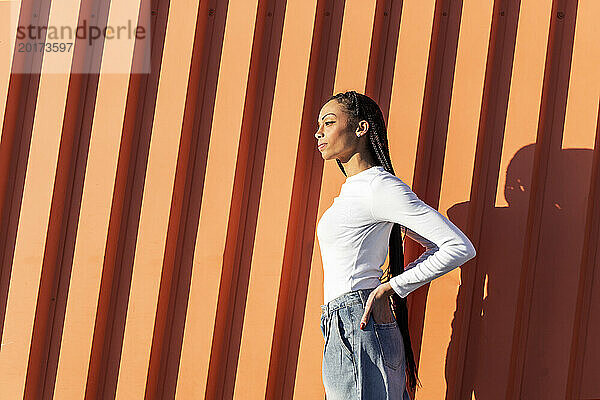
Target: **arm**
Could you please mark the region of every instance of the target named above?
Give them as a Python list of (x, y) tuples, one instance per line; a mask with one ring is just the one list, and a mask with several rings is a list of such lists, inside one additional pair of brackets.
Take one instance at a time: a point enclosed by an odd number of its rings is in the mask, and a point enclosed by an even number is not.
[(400, 297), (406, 297), (410, 292), (457, 267), (474, 257), (476, 253), (474, 246), (464, 233), (450, 221), (436, 210), (418, 198), (408, 185), (393, 175), (376, 176), (371, 183), (372, 194), (371, 209), (373, 218), (378, 221), (389, 221), (397, 223), (406, 228), (406, 234), (424, 246), (426, 250), (419, 258), (406, 266), (404, 272), (390, 279), (389, 283), (391, 287)]

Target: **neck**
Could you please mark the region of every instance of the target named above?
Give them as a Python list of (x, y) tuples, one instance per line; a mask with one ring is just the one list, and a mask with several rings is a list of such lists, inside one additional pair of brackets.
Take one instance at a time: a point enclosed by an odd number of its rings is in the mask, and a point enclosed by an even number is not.
[(365, 170), (374, 166), (375, 164), (372, 159), (363, 156), (359, 153), (357, 153), (346, 162), (342, 164), (347, 177), (349, 177)]

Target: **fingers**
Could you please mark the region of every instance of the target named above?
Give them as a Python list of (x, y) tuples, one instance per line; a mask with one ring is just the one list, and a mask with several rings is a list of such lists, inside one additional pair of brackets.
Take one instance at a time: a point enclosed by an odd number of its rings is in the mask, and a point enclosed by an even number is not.
[(379, 307), (375, 307), (372, 312), (375, 323), (384, 324), (390, 323), (395, 321), (394, 313), (393, 315), (392, 311), (391, 306), (389, 301), (381, 302), (376, 305)]
[(390, 306), (389, 299), (383, 298), (379, 298), (373, 294), (370, 296), (365, 304), (365, 310), (361, 319), (360, 324), (360, 328), (362, 331), (367, 324), (370, 317), (373, 312), (378, 316), (377, 320), (386, 322), (391, 320), (393, 323), (393, 315)]
[(371, 308), (373, 301), (373, 297), (374, 296), (370, 295), (365, 305), (365, 311), (361, 319), (360, 326), (361, 331), (367, 325), (369, 317), (371, 312)]
[(365, 313), (364, 313), (360, 323), (360, 329), (363, 330), (367, 323), (369, 318), (370, 310), (365, 309)]
[[(372, 311), (372, 307), (374, 306), (379, 316), (385, 313), (385, 316), (391, 316), (390, 302), (390, 296), (383, 294), (386, 292), (383, 290), (379, 290), (384, 286), (380, 284), (380, 286), (371, 291), (365, 304), (365, 310), (360, 323), (360, 329), (362, 330), (367, 324)], [(383, 308), (387, 306), (387, 310)], [(385, 318), (381, 320), (386, 320)]]

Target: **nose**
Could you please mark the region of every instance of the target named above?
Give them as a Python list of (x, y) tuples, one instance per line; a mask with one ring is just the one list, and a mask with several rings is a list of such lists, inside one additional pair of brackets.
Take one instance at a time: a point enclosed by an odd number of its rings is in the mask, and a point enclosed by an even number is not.
[(316, 135), (314, 135), (317, 140), (318, 140), (318, 139), (323, 137), (321, 129), (323, 128), (319, 128), (315, 134)]

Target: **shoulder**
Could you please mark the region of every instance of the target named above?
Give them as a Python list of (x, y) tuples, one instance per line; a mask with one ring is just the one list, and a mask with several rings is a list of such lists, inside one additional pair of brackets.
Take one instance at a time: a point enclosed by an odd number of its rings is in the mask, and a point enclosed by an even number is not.
[(406, 183), (400, 178), (384, 170), (380, 170), (370, 181), (371, 195), (371, 214), (376, 220), (389, 221), (395, 222), (401, 225), (405, 225), (407, 217), (423, 214), (425, 211), (423, 208), (424, 204)]
[(374, 193), (390, 191), (390, 190), (395, 191), (412, 192), (411, 188), (400, 178), (396, 176), (385, 170), (381, 169), (371, 179), (369, 183), (370, 188)]
[(398, 177), (382, 169), (370, 182), (371, 202), (376, 215), (379, 211), (376, 210), (411, 210), (420, 209), (424, 204), (420, 199), (413, 191), (408, 184)]

